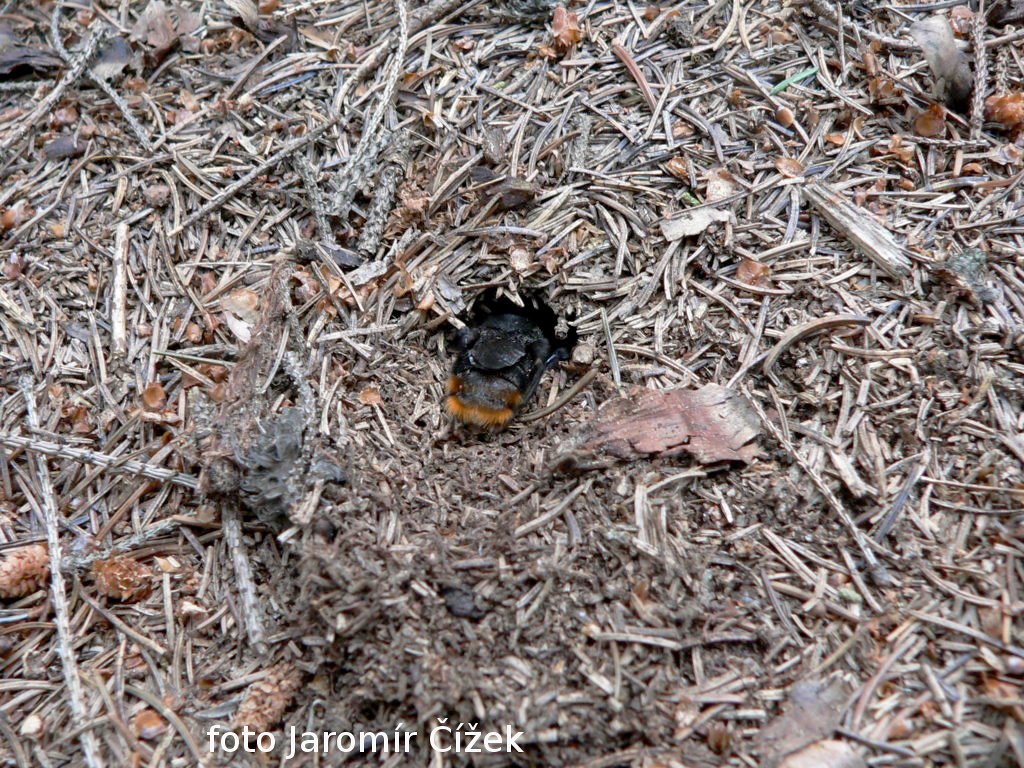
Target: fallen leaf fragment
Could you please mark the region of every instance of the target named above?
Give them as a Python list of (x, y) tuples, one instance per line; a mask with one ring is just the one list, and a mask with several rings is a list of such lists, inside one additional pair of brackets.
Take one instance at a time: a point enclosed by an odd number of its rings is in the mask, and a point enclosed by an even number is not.
[(757, 741), (764, 758), (763, 763), (766, 767), (775, 766), (794, 768), (815, 765), (821, 767), (828, 763), (779, 763), (783, 758), (831, 735), (839, 724), (850, 690), (849, 686), (840, 676), (829, 680), (807, 680), (796, 683), (793, 687), (784, 713), (767, 724), (757, 736)]
[(933, 104), (926, 109), (919, 113), (914, 120), (914, 130), (917, 135), (928, 138), (934, 138), (941, 137), (945, 132), (946, 125), (945, 120), (946, 111), (941, 105)]
[(141, 711), (133, 717), (131, 723), (132, 729), (137, 737), (146, 740), (153, 740), (161, 736), (167, 729), (167, 724), (165, 720), (153, 710), (148, 708)]
[(142, 393), (142, 399), (144, 408), (148, 411), (158, 411), (164, 408), (168, 399), (165, 390), (159, 382), (152, 382), (145, 387)]
[(135, 602), (145, 598), (151, 593), (153, 575), (150, 568), (128, 557), (116, 556), (109, 559), (95, 562), (92, 567), (92, 574), (97, 591), (103, 595), (124, 602)]
[(732, 212), (706, 207), (682, 212), (669, 219), (661, 220), (662, 235), (670, 242), (700, 234), (717, 222), (734, 221)]
[(718, 201), (731, 196), (737, 191), (738, 186), (734, 177), (726, 168), (715, 168), (710, 171), (708, 175), (707, 187), (705, 193), (705, 201), (709, 203)]
[(35, 740), (40, 738), (43, 735), (45, 727), (45, 721), (38, 715), (33, 713), (25, 717), (19, 729), (19, 734), (27, 738)]
[(679, 179), (685, 181), (689, 180), (689, 174), (686, 162), (684, 158), (678, 156), (672, 158), (665, 163), (664, 167), (670, 174)]
[(63, 67), (64, 63), (56, 52), (48, 47), (36, 46), (24, 44), (18, 34), (7, 24), (0, 24), (0, 80), (28, 74), (44, 74)]
[(175, 48), (180, 44), (188, 43), (187, 47), (192, 49), (194, 41), (190, 34), (198, 28), (198, 17), (180, 6), (170, 6), (160, 0), (151, 0), (132, 28), (130, 36), (131, 40), (144, 43), (150, 50), (151, 63), (158, 64)]
[(849, 744), (835, 740), (824, 740), (811, 745), (789, 756), (781, 763), (779, 768), (866, 768), (866, 763), (863, 757)]
[(736, 276), (736, 280), (747, 285), (757, 287), (761, 287), (766, 283), (771, 271), (767, 265), (761, 263), (748, 258), (743, 258), (737, 268)]
[(985, 103), (985, 116), (988, 121), (999, 123), (1004, 129), (1013, 129), (1024, 124), (1024, 92), (1015, 92), (1007, 94), (989, 97)]
[(757, 419), (742, 396), (737, 391), (710, 383), (697, 390), (681, 388), (658, 390), (640, 389), (605, 404), (592, 422), (555, 463), (564, 471), (584, 465), (588, 460), (603, 455), (625, 460), (657, 456), (672, 456), (688, 453), (704, 464), (728, 461), (749, 463), (761, 454), (756, 442), (760, 432)]
[(383, 401), (379, 389), (376, 387), (371, 386), (365, 388), (359, 393), (358, 398), (361, 403), (365, 405), (383, 405)]
[(788, 178), (794, 178), (802, 176), (804, 172), (803, 164), (795, 158), (787, 157), (780, 157), (775, 160), (774, 164), (779, 173)]

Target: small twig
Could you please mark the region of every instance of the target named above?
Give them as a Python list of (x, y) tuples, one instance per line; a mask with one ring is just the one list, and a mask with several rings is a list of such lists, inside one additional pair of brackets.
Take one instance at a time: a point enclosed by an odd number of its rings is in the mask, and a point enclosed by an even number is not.
[(69, 575), (83, 571), (95, 562), (107, 559), (117, 554), (131, 553), (147, 542), (178, 528), (181, 522), (173, 516), (158, 521), (141, 531), (122, 538), (110, 547), (84, 555), (65, 555), (61, 561), (61, 570)]
[(48, 441), (0, 432), (0, 446), (7, 448), (55, 458), (64, 458), (100, 467), (114, 473), (143, 476), (155, 480), (172, 483), (195, 491), (198, 486), (198, 479), (191, 475), (129, 459), (124, 459), (107, 454)]
[(221, 518), (224, 537), (229, 550), (236, 578), (237, 588), (241, 604), (242, 618), (250, 644), (260, 653), (264, 652), (265, 631), (260, 607), (246, 549), (242, 540), (242, 527), (240, 514), (237, 504), (227, 503), (223, 505)]
[(303, 182), (306, 191), (308, 204), (312, 212), (317, 230), (318, 240), (330, 246), (337, 247), (337, 243), (328, 219), (328, 214), (325, 202), (316, 178), (317, 170), (309, 159), (304, 154), (300, 153), (296, 155), (294, 162), (296, 169)]
[(577, 394), (587, 387), (597, 376), (598, 372), (597, 368), (591, 368), (551, 405), (545, 407), (534, 411), (519, 418), (521, 422), (528, 423), (545, 417), (555, 412), (561, 408), (574, 398)]
[[(52, 481), (46, 460), (36, 453), (33, 457), (41, 497), (40, 502), (44, 518), (50, 565), (52, 601), (58, 641), (57, 649), (70, 702), (71, 716), (76, 728), (80, 730), (80, 739), (86, 763), (91, 767), (104, 765), (99, 755), (99, 743), (90, 726), (74, 648), (75, 638), (72, 633), (69, 610), (63, 574), (61, 568), (60, 515)], [(39, 424), (32, 379), (28, 376), (22, 376), (19, 383), (25, 402), (29, 427), (37, 430)]]
[(380, 130), (385, 114), (393, 105), (397, 90), (397, 85), (402, 73), (409, 40), (409, 19), (405, 0), (395, 0), (399, 16), (399, 36), (395, 53), (380, 96), (373, 112), (363, 125), (360, 141), (345, 167), (335, 182), (337, 192), (332, 208), (333, 213), (344, 219), (347, 215), (357, 192), (375, 172), (378, 166), (377, 156), (391, 138), (389, 130)]
[(384, 232), (388, 217), (394, 206), (394, 200), (398, 187), (405, 175), (405, 167), (407, 156), (404, 136), (400, 136), (394, 143), (398, 145), (397, 150), (380, 175), (376, 185), (373, 200), (369, 208), (357, 245), (357, 251), (366, 258), (372, 258), (376, 253)]
[(128, 223), (119, 223), (116, 228), (114, 252), (112, 262), (113, 274), (110, 311), (111, 315), (111, 337), (114, 356), (123, 360), (127, 352), (127, 330), (126, 313), (127, 291), (127, 262), (130, 245), (130, 232)]

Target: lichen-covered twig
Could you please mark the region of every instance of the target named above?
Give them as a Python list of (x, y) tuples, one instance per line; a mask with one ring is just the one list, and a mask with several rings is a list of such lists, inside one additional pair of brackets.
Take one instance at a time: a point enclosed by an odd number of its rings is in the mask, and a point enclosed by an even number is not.
[(405, 147), (406, 142), (402, 136), (396, 143), (400, 146), (395, 156), (391, 157), (380, 174), (374, 189), (374, 196), (369, 208), (357, 245), (357, 251), (366, 258), (372, 258), (376, 253), (384, 232), (388, 217), (392, 211), (396, 192), (405, 175), (405, 166), (408, 158)]
[(987, 28), (987, 17), (984, 0), (980, 0), (979, 7), (974, 15), (971, 28), (974, 57), (974, 87), (971, 105), (970, 122), (971, 138), (977, 140), (981, 138), (984, 125), (985, 97), (988, 78), (988, 67), (985, 40), (985, 35)]
[(344, 219), (347, 215), (358, 190), (364, 186), (375, 173), (378, 167), (377, 157), (392, 136), (390, 130), (381, 130), (385, 114), (392, 108), (397, 89), (397, 85), (403, 71), (403, 65), (408, 45), (410, 27), (408, 11), (404, 0), (395, 0), (399, 16), (399, 34), (396, 51), (385, 79), (384, 87), (371, 115), (364, 123), (360, 140), (346, 165), (334, 183), (337, 191), (332, 206), (332, 213)]
[[(139, 142), (147, 152), (152, 152), (152, 145), (146, 132), (141, 124), (135, 117), (127, 103), (108, 81), (99, 75), (92, 67), (88, 67), (85, 73), (96, 86), (106, 94), (120, 111)], [(54, 7), (51, 17), (51, 44), (65, 62), (70, 62), (71, 56), (64, 46), (59, 33), (59, 15), (64, 6), (58, 3)]]
[(197, 489), (198, 479), (191, 475), (129, 459), (125, 459), (98, 452), (66, 445), (54, 442), (0, 432), (0, 447), (56, 458), (64, 458), (103, 468), (114, 473), (136, 475), (164, 482), (169, 482), (193, 490)]
[[(53, 485), (46, 460), (39, 454), (34, 454), (33, 460), (40, 496), (39, 502), (44, 518), (46, 537), (50, 561), (52, 602), (54, 611), (54, 622), (57, 632), (57, 649), (70, 702), (72, 720), (78, 732), (86, 763), (91, 768), (104, 765), (99, 753), (99, 742), (88, 724), (89, 719), (74, 649), (75, 638), (72, 632), (64, 578), (61, 568), (60, 515)], [(22, 376), (19, 383), (25, 402), (29, 427), (38, 430), (38, 416), (31, 376)]]

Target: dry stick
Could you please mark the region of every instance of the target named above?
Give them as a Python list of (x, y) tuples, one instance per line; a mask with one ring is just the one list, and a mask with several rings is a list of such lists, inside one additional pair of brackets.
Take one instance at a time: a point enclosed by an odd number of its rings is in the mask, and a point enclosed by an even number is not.
[(237, 582), (237, 587), (241, 603), (242, 617), (250, 644), (260, 653), (265, 653), (264, 640), (265, 636), (260, 605), (257, 599), (255, 586), (246, 551), (242, 538), (242, 528), (240, 514), (237, 504), (227, 502), (222, 509), (222, 528), (225, 540), (229, 549)]
[(597, 376), (598, 372), (597, 368), (592, 368), (579, 379), (560, 397), (555, 402), (550, 405), (532, 412), (521, 417), (520, 421), (526, 423), (537, 420), (557, 411), (567, 403), (586, 387)]
[(126, 308), (127, 296), (127, 261), (130, 244), (129, 224), (122, 222), (116, 226), (115, 244), (112, 262), (113, 275), (110, 313), (112, 346), (114, 356), (123, 360), (127, 352)]
[[(148, 153), (152, 152), (152, 145), (145, 130), (132, 113), (127, 103), (114, 88), (90, 66), (85, 73), (95, 85), (106, 94), (120, 111), (139, 142)], [(64, 46), (59, 33), (59, 16), (62, 6), (58, 4), (54, 7), (51, 19), (51, 42), (54, 48), (65, 62), (69, 62), (70, 55)]]
[(981, 138), (984, 125), (985, 95), (988, 79), (988, 70), (985, 37), (987, 26), (984, 0), (980, 0), (979, 7), (975, 12), (972, 24), (972, 41), (975, 59), (974, 89), (971, 107), (970, 122), (971, 138), (976, 140)]
[(36, 106), (31, 112), (19, 121), (18, 129), (11, 132), (0, 144), (0, 159), (13, 145), (34, 134), (32, 128), (41, 117), (48, 115), (70, 85), (79, 79), (97, 50), (106, 33), (102, 30), (96, 33), (91, 34), (82, 50), (69, 61), (69, 69), (56, 85)]
[[(41, 494), (40, 501), (44, 518), (50, 564), (52, 599), (58, 642), (57, 651), (62, 663), (62, 669), (69, 696), (72, 720), (80, 733), (80, 740), (87, 765), (98, 768), (104, 765), (99, 755), (99, 744), (90, 726), (73, 645), (75, 640), (72, 633), (64, 579), (61, 569), (61, 545), (59, 531), (59, 513), (51, 478), (46, 460), (37, 454), (32, 457)], [(29, 428), (38, 429), (38, 420), (32, 378), (28, 376), (22, 376), (18, 382), (25, 401)]]
[(798, 451), (789, 439), (782, 435), (776, 426), (768, 417), (760, 405), (745, 386), (741, 386), (742, 392), (757, 414), (761, 422), (774, 439), (781, 444), (808, 476), (851, 533), (868, 566), (872, 569), (879, 568), (879, 563), (865, 535), (856, 525), (854, 521), (840, 501)]
[(169, 482), (195, 491), (198, 487), (198, 479), (191, 475), (160, 467), (149, 465), (139, 461), (119, 458), (111, 455), (52, 442), (0, 432), (0, 446), (14, 450), (23, 450), (31, 454), (68, 459), (103, 468), (114, 473), (140, 476), (164, 482)]
[(183, 222), (168, 233), (171, 238), (178, 235), (187, 227), (218, 209), (227, 202), (242, 189), (249, 185), (258, 177), (294, 153), (316, 140), (328, 130), (339, 122), (340, 116), (335, 116), (303, 136), (287, 144), (240, 179), (226, 188), (196, 211), (187, 217)]

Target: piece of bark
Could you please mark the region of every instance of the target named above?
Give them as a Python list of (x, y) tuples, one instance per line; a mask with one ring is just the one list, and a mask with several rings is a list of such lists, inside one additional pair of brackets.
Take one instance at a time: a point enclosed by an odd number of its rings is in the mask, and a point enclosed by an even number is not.
[(584, 466), (603, 457), (626, 460), (656, 456), (673, 456), (688, 452), (703, 464), (727, 461), (750, 462), (761, 454), (755, 440), (759, 435), (759, 423), (742, 396), (736, 391), (712, 383), (697, 390), (678, 388), (663, 390), (640, 389), (606, 404), (594, 420), (556, 461), (556, 466), (563, 471)]
[(897, 278), (907, 276), (911, 269), (911, 262), (892, 235), (866, 211), (854, 205), (824, 182), (814, 182), (804, 186), (804, 194), (807, 199), (829, 224), (844, 238), (855, 244), (863, 253), (888, 274)]

